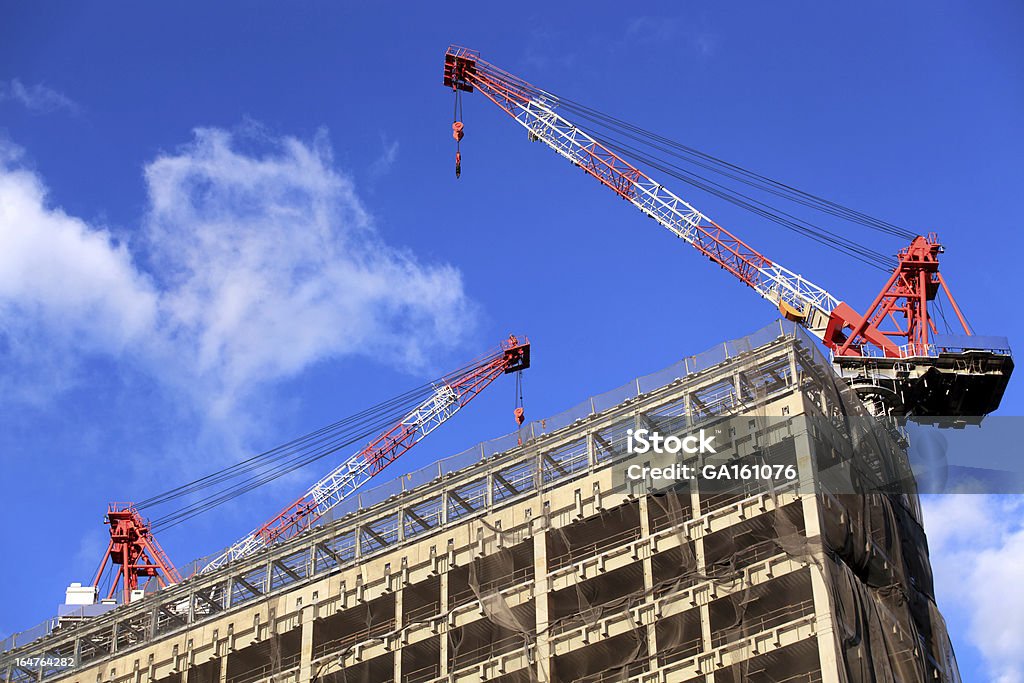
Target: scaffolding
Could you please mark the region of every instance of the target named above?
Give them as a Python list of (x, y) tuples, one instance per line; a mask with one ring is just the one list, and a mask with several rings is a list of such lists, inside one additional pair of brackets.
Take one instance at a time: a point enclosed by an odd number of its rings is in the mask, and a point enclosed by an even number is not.
[[(677, 681), (959, 681), (956, 666), (933, 590), (913, 479), (904, 477), (899, 436), (871, 417), (801, 329), (782, 321), (636, 380), (567, 411), (365, 492), (317, 526), (290, 541), (94, 618), (5, 641), (0, 666), (5, 683), (67, 680), (76, 683), (393, 683)], [(677, 432), (715, 425), (730, 459), (793, 464), (800, 479), (785, 485), (717, 487), (694, 481), (658, 490), (630, 485), (622, 477), (628, 428)], [(62, 654), (76, 659), (71, 669), (24, 665), (26, 660)]]

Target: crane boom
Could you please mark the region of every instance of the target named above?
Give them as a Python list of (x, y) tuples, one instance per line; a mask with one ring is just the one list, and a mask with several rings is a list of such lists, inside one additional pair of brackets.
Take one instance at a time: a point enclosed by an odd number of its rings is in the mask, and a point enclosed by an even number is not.
[(458, 412), (499, 376), (528, 368), (530, 364), (530, 345), (528, 339), (521, 341), (511, 334), (497, 349), (471, 368), (447, 376), (436, 385), (432, 394), (392, 426), (313, 485), (306, 493), (267, 522), (235, 543), (201, 569), (201, 573), (212, 571), (232, 561), (249, 555), (263, 548), (295, 536), (306, 529)]
[[(982, 417), (998, 407), (1014, 365), (1006, 338), (975, 336), (938, 269), (938, 255), (944, 251), (935, 234), (917, 235), (897, 256), (896, 269), (865, 314), (768, 257), (722, 227), (559, 112), (580, 106), (539, 88), (481, 59), (478, 52), (451, 45), (445, 54), (443, 84), (454, 93), (459, 113), (461, 93), (478, 90), (526, 130), (530, 140), (541, 142), (624, 199), (776, 306), (783, 316), (803, 326), (830, 350), (836, 370), (858, 393), (873, 412), (898, 415), (951, 416), (959, 426)], [(940, 334), (928, 307), (941, 290), (949, 300), (965, 335)], [(465, 135), (464, 123), (456, 119), (452, 133), (458, 145)], [(461, 152), (456, 149), (456, 177), (461, 174)]]
[(826, 290), (765, 256), (710, 219), (684, 200), (556, 112), (560, 99), (482, 60), (477, 52), (452, 45), (446, 54), (444, 84), (455, 89), (470, 92), (477, 89), (527, 130), (531, 140), (542, 142), (558, 154), (583, 170), (665, 228), (686, 242), (779, 308), (786, 317), (799, 322), (826, 344), (832, 313), (841, 303)]

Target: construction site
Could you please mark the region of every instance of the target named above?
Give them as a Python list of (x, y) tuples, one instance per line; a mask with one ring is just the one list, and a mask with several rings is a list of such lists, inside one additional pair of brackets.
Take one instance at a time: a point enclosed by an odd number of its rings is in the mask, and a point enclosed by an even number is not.
[[(549, 148), (770, 303), (771, 324), (706, 350), (679, 348), (680, 361), (546, 418), (527, 420), (517, 385), (516, 431), (411, 472), (392, 464), (506, 374), (519, 381), (534, 352), (526, 336), (509, 335), (496, 349), (415, 391), (244, 462), (153, 497), (107, 507), (110, 543), (92, 583), (72, 583), (57, 617), (0, 642), (2, 682), (133, 683), (611, 683), (903, 683), (960, 680), (954, 649), (938, 607), (904, 420), (956, 429), (976, 424), (998, 407), (1014, 367), (1008, 340), (974, 333), (939, 268), (942, 242), (731, 167), (730, 175), (907, 241), (895, 259), (802, 223), (792, 227), (846, 255), (887, 269), (879, 294), (869, 306), (854, 306), (760, 253), (662, 185), (663, 174), (693, 184), (675, 164), (693, 150), (539, 88), (481, 59), (477, 52), (452, 45), (438, 77), (454, 99), (455, 175), (462, 175), (463, 97), (476, 92), (525, 130), (528, 140)], [(155, 539), (160, 530), (326, 455), (338, 465), (292, 504), (234, 544), (186, 565), (173, 563)], [(631, 446), (638, 429), (684, 439), (713, 437), (714, 448), (675, 458), (700, 473), (706, 466), (794, 473), (790, 476), (720, 480), (700, 476), (662, 484), (628, 474), (630, 465), (652, 465)], [(142, 513), (172, 500), (185, 506), (152, 522)], [(760, 217), (786, 222), (788, 214), (755, 207)], [(934, 311), (939, 297), (948, 303), (952, 325)]]

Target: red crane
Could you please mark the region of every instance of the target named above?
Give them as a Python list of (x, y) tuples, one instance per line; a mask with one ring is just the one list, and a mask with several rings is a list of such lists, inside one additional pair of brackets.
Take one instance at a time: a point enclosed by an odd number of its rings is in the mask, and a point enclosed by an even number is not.
[[(530, 366), (530, 342), (510, 334), (498, 347), (467, 366), (446, 375), (433, 383), (429, 396), (311, 487), (306, 493), (271, 519), (235, 543), (199, 571), (206, 572), (298, 535), (457, 413), (502, 374), (518, 373)], [(156, 579), (161, 587), (179, 582), (181, 577), (154, 537), (151, 523), (142, 517), (133, 503), (112, 503), (107, 512), (111, 541), (93, 583), (98, 593), (107, 561), (120, 566), (112, 581), (108, 597), (114, 596), (119, 585), (122, 589), (124, 603), (129, 602), (140, 585), (140, 579)], [(519, 391), (514, 415), (517, 423), (522, 424), (524, 416)]]
[[(669, 189), (561, 113), (561, 98), (481, 59), (478, 52), (452, 45), (445, 54), (443, 84), (456, 94), (456, 112), (461, 111), (461, 93), (478, 91), (527, 130), (529, 141), (539, 141), (647, 215), (776, 306), (783, 316), (804, 326), (831, 351), (837, 369), (875, 409), (889, 414), (966, 417), (986, 415), (997, 407), (1014, 366), (1006, 338), (975, 336), (938, 269), (938, 256), (943, 250), (935, 233), (917, 237), (898, 254), (898, 264), (866, 315), (746, 243), (693, 207)], [(964, 335), (940, 335), (928, 307), (941, 289), (951, 303)], [(452, 127), (458, 142), (466, 131), (458, 119)], [(461, 173), (461, 149), (457, 157), (457, 175)]]
[(128, 604), (140, 587), (139, 579), (156, 579), (162, 587), (181, 581), (181, 576), (152, 533), (149, 522), (140, 515), (133, 503), (110, 503), (105, 522), (109, 526), (110, 542), (92, 584), (98, 592), (108, 560), (119, 569), (111, 582), (107, 598), (113, 598), (119, 586), (122, 590), (122, 604)]
[[(511, 334), (499, 348), (469, 369), (454, 373), (438, 383), (430, 397), (312, 486), (306, 493), (267, 522), (238, 541), (200, 571), (207, 572), (262, 548), (295, 536), (311, 526), (314, 522), (410, 449), (431, 432), (449, 419), (501, 375), (522, 371), (530, 366), (530, 343)], [(524, 417), (521, 409), (517, 407), (515, 416), (520, 425)]]

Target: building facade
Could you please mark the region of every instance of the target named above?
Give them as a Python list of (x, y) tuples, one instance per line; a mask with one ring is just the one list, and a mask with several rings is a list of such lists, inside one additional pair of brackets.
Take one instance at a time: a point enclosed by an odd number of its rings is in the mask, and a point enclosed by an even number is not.
[[(45, 632), (6, 640), (0, 669), (6, 683), (42, 680), (76, 683), (372, 683), (629, 681), (634, 683), (711, 682), (959, 681), (955, 660), (933, 596), (925, 536), (900, 434), (874, 421), (862, 423), (863, 409), (802, 331), (782, 322), (591, 399), (565, 413), (378, 487), (311, 531), (273, 548), (85, 621), (47, 624)], [(792, 466), (797, 481), (713, 483), (698, 479), (655, 488), (626, 476), (628, 430), (644, 428), (678, 433), (703, 428), (715, 433), (719, 462)]]

